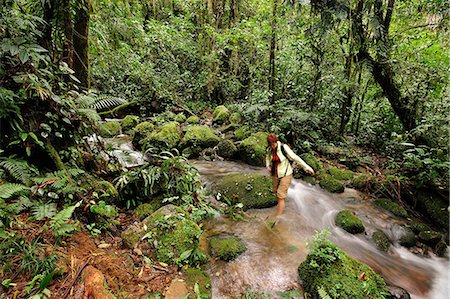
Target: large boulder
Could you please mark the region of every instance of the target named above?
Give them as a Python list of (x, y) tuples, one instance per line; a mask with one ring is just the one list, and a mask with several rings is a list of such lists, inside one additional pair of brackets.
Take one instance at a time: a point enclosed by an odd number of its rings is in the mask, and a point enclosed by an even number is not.
[(324, 189), (330, 192), (335, 193), (340, 193), (344, 191), (346, 189), (345, 188), (344, 184), (340, 181), (333, 178), (332, 176), (328, 175), (323, 175), (319, 183), (320, 186)]
[(251, 165), (259, 166), (263, 166), (265, 162), (265, 157), (268, 145), (267, 140), (268, 133), (262, 132), (258, 132), (243, 140), (239, 147), (239, 153), (242, 160), (247, 163)]
[[(377, 274), (368, 266), (351, 258), (337, 246), (327, 240), (317, 243), (308, 255), (305, 261), (300, 264), (298, 271), (303, 287), (309, 298), (331, 298), (350, 299), (361, 298), (384, 299), (386, 292), (386, 285), (382, 278)], [(370, 289), (370, 295), (367, 294)]]
[(380, 230), (376, 230), (372, 235), (372, 239), (375, 244), (379, 250), (386, 252), (389, 250), (390, 244), (391, 244), (389, 239), (386, 234), (382, 231)]
[(101, 137), (108, 138), (114, 137), (120, 134), (121, 128), (120, 123), (116, 121), (108, 121), (110, 122), (101, 123), (99, 133)]
[(400, 205), (397, 203), (385, 198), (381, 198), (374, 201), (375, 205), (384, 209), (388, 211), (397, 216), (406, 218), (408, 215), (407, 211)]
[(192, 148), (196, 147), (203, 148), (213, 147), (219, 143), (220, 139), (214, 132), (211, 128), (201, 125), (195, 125), (191, 126), (187, 126), (185, 134), (181, 141), (180, 146), (182, 148)]
[(221, 140), (218, 145), (218, 149), (217, 151), (218, 155), (224, 158), (230, 159), (235, 157), (237, 152), (237, 148), (231, 140)]
[(168, 122), (156, 130), (151, 133), (144, 141), (145, 144), (144, 149), (152, 148), (156, 148), (162, 150), (162, 149), (169, 150), (177, 146), (177, 145), (181, 139), (181, 135), (179, 127), (178, 128), (179, 123), (175, 122)]
[(239, 141), (249, 137), (252, 133), (252, 131), (248, 126), (244, 125), (235, 130), (234, 135), (234, 139)]
[(210, 242), (210, 249), (211, 255), (221, 260), (230, 261), (235, 259), (244, 252), (247, 250), (246, 246), (241, 239), (235, 236), (228, 236), (217, 236), (211, 237)]
[(272, 191), (272, 185), (271, 178), (260, 174), (233, 174), (225, 177), (216, 184), (215, 188), (217, 192), (235, 202), (242, 202), (244, 209), (259, 208), (265, 208), (274, 206), (277, 203), (274, 195)]
[(221, 105), (216, 107), (213, 113), (213, 122), (219, 124), (221, 124), (227, 122), (229, 118), (231, 113), (230, 112), (225, 106)]
[(352, 170), (345, 169), (341, 169), (334, 167), (332, 167), (328, 169), (328, 171), (333, 178), (337, 180), (343, 181), (347, 181), (352, 180), (354, 176), (354, 172), (350, 171)]
[(135, 148), (140, 149), (141, 149), (142, 141), (146, 139), (152, 133), (155, 128), (154, 124), (150, 122), (146, 121), (139, 124), (133, 129), (133, 136), (132, 143)]
[(343, 211), (338, 212), (335, 219), (336, 225), (340, 227), (346, 231), (353, 234), (361, 233), (365, 231), (365, 229), (363, 224), (361, 220), (349, 210), (341, 210)]

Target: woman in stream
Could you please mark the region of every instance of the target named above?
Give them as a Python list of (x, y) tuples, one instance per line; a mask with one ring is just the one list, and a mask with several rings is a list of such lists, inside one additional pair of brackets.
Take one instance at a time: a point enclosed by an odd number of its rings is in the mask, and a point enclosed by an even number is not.
[(280, 216), (284, 213), (285, 205), (285, 201), (292, 178), (293, 169), (290, 162), (291, 161), (295, 162), (303, 168), (309, 175), (314, 175), (314, 170), (291, 150), (289, 146), (280, 142), (275, 134), (272, 133), (267, 136), (268, 146), (266, 158), (266, 168), (271, 173), (273, 186), (273, 192), (275, 193), (277, 201), (277, 211), (274, 226), (278, 223)]

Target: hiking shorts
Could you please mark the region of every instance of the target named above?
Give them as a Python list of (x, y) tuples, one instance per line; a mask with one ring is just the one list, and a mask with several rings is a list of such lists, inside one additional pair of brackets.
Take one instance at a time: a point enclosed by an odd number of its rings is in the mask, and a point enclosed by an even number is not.
[(275, 176), (272, 176), (273, 190), (274, 193), (276, 194), (277, 200), (285, 200), (287, 196), (288, 190), (292, 179), (292, 175), (290, 175), (279, 178)]

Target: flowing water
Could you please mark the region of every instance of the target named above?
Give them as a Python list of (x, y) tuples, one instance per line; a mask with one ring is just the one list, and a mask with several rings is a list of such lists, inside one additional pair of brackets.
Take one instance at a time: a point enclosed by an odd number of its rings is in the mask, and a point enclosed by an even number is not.
[[(324, 191), (317, 186), (313, 186), (293, 179), (286, 202), (286, 211), (278, 225), (273, 229), (268, 229), (264, 219), (275, 214), (275, 208), (253, 210), (247, 211), (250, 220), (243, 222), (235, 222), (223, 217), (219, 217), (209, 222), (206, 227), (210, 234), (218, 234), (222, 233), (233, 234), (243, 239), (247, 246), (247, 251), (235, 260), (231, 262), (216, 261), (211, 264), (209, 270), (212, 280), (213, 299), (230, 298), (241, 298), (246, 291), (262, 292), (273, 298), (281, 297), (277, 292), (301, 288), (297, 268), (307, 255), (306, 245), (317, 231), (327, 228), (331, 231), (330, 239), (351, 256), (371, 266), (377, 273), (381, 274), (388, 284), (402, 287), (410, 293), (413, 299), (449, 299), (449, 259), (439, 258), (431, 254), (414, 254), (397, 243), (400, 224), (405, 222), (377, 208), (354, 189), (346, 189), (344, 193), (336, 195)], [(223, 176), (234, 173), (265, 173), (265, 169), (232, 162), (207, 162), (193, 161), (194, 166), (198, 169), (207, 184), (213, 184)], [(334, 221), (335, 214), (342, 209), (354, 210), (364, 223), (366, 228), (366, 234), (352, 235), (335, 226)], [(383, 230), (394, 243), (388, 253), (380, 252), (370, 240), (370, 236), (377, 229)]]

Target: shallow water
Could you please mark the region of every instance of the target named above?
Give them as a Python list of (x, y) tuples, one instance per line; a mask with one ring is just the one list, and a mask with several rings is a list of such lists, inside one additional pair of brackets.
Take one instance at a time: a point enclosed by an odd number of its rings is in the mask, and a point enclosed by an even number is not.
[[(297, 268), (307, 255), (306, 246), (316, 232), (328, 227), (331, 233), (330, 239), (351, 256), (369, 265), (384, 278), (388, 284), (399, 286), (407, 290), (413, 299), (449, 299), (449, 259), (439, 258), (431, 253), (427, 255), (414, 254), (396, 243), (397, 226), (405, 222), (379, 209), (355, 190), (346, 189), (344, 193), (336, 195), (324, 191), (317, 186), (313, 186), (293, 179), (286, 202), (286, 212), (277, 226), (272, 230), (266, 226), (265, 219), (275, 214), (275, 208), (246, 211), (250, 218), (245, 222), (235, 222), (223, 217), (219, 217), (210, 221), (205, 227), (210, 234), (227, 233), (236, 235), (244, 240), (248, 248), (246, 252), (232, 262), (214, 261), (209, 269), (212, 279), (213, 298), (241, 298), (246, 291), (262, 292), (273, 298), (280, 298), (278, 292), (301, 288)], [(232, 162), (207, 162), (193, 161), (194, 166), (198, 169), (207, 184), (212, 184), (225, 175), (236, 173), (265, 173), (265, 169)], [(366, 234), (352, 235), (335, 226), (334, 215), (341, 209), (353, 210), (365, 224)], [(377, 229), (383, 230), (394, 242), (388, 253), (380, 252), (370, 240), (370, 236)]]

